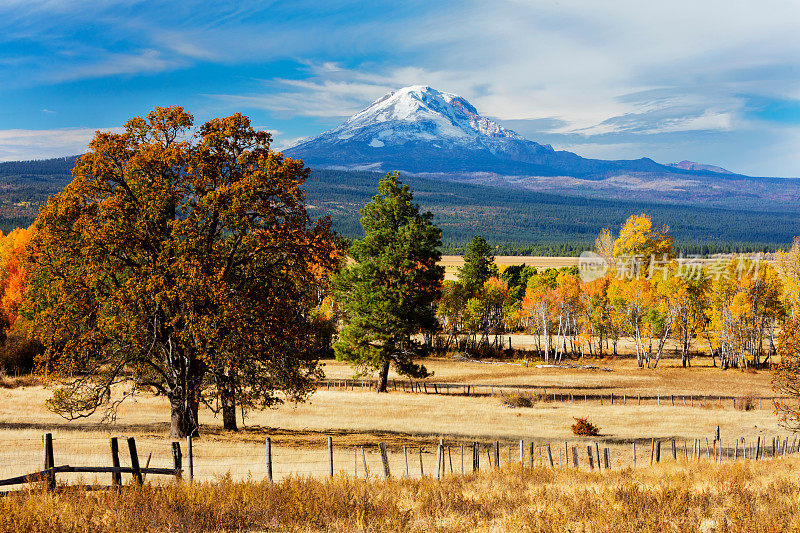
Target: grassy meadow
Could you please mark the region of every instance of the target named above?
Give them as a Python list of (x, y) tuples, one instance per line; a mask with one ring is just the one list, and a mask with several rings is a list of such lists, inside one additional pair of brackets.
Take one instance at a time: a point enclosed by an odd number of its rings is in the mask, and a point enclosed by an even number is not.
[(796, 477), (799, 459), (719, 464), (670, 462), (645, 469), (625, 469), (601, 474), (568, 468), (533, 468), (508, 467), (462, 476), (447, 476), (442, 480), (393, 478), (387, 481), (339, 476), (331, 480), (293, 477), (271, 484), (256, 480), (238, 482), (226, 477), (215, 483), (128, 486), (119, 491), (83, 491), (61, 487), (51, 494), (33, 489), (0, 498), (0, 530), (33, 532), (68, 531), (231, 531), (235, 530), (278, 531), (438, 531), (644, 532), (795, 531), (800, 527), (800, 482)]
[[(273, 444), (274, 474), (277, 480), (293, 474), (323, 477), (327, 472), (326, 437), (333, 435), (336, 472), (364, 476), (364, 462), (373, 474), (381, 468), (376, 444), (384, 441), (389, 448), (391, 470), (396, 473), (405, 473), (405, 445), (411, 477), (420, 477), (420, 456), (427, 475), (435, 469), (435, 447), (441, 438), (449, 448), (448, 461), (455, 473), (461, 471), (461, 445), (478, 441), (484, 448), (497, 439), (502, 445), (501, 464), (518, 465), (518, 439), (537, 446), (552, 445), (556, 464), (567, 461), (564, 446), (580, 445), (582, 460), (588, 443), (610, 448), (614, 470), (628, 467), (632, 461), (632, 442), (637, 444), (639, 466), (649, 461), (651, 439), (676, 440), (681, 451), (698, 439), (711, 438), (718, 425), (725, 445), (740, 436), (750, 441), (760, 437), (767, 440), (788, 433), (780, 428), (770, 402), (765, 400), (761, 409), (738, 410), (728, 401), (701, 400), (667, 402), (667, 394), (772, 396), (769, 371), (750, 373), (712, 368), (709, 361), (698, 360), (692, 368), (682, 369), (678, 360), (666, 359), (658, 369), (639, 369), (631, 359), (582, 360), (612, 371), (525, 367), (518, 364), (491, 364), (438, 359), (424, 361), (438, 381), (502, 385), (525, 384), (541, 386), (560, 394), (574, 393), (575, 402), (540, 401), (529, 408), (509, 408), (498, 393), (474, 396), (393, 392), (379, 395), (369, 389), (341, 390), (321, 388), (306, 403), (282, 405), (276, 409), (248, 413), (241, 432), (223, 432), (221, 420), (206, 409), (201, 412), (202, 435), (194, 441), (196, 479), (210, 481), (229, 474), (233, 480), (261, 479), (266, 475), (264, 440), (269, 435)], [(41, 434), (53, 432), (56, 464), (109, 466), (108, 438), (115, 435), (136, 437), (142, 464), (152, 454), (150, 466), (171, 466), (167, 400), (147, 393), (123, 404), (114, 423), (106, 424), (100, 415), (69, 422), (45, 409), (51, 389), (25, 381), (17, 388), (0, 388), (0, 478), (30, 473), (41, 465)], [(577, 417), (586, 417), (601, 429), (598, 437), (575, 437), (569, 428)], [(324, 371), (329, 379), (353, 378), (355, 370), (342, 363), (327, 360)], [(582, 400), (582, 391), (615, 393), (616, 403)], [(665, 394), (660, 406), (652, 400), (636, 403), (635, 394)], [(542, 463), (541, 451), (537, 447), (533, 464)], [(63, 475), (64, 481), (77, 480), (75, 475)], [(463, 459), (469, 472), (471, 457)], [(619, 402), (627, 394), (627, 405)], [(128, 462), (123, 450), (123, 466)], [(526, 450), (526, 466), (531, 462)]]

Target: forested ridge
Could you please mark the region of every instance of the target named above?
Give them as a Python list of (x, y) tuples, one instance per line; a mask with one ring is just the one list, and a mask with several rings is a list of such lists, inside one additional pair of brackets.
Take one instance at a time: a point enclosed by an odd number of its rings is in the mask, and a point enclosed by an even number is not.
[[(753, 211), (738, 209), (709, 208), (698, 205), (679, 205), (599, 199), (534, 192), (515, 189), (474, 185), (404, 175), (404, 180), (414, 189), (416, 201), (433, 213), (436, 224), (443, 230), (444, 253), (461, 253), (474, 234), (483, 234), (496, 248), (497, 253), (528, 255), (577, 255), (589, 248), (603, 227), (619, 227), (632, 213), (645, 212), (670, 227), (677, 253), (706, 254), (745, 251), (768, 251), (788, 246), (800, 231), (800, 217), (789, 209), (785, 211)], [(329, 170), (315, 170), (305, 186), (311, 211), (317, 214), (331, 214), (336, 230), (346, 237), (360, 237), (359, 210), (373, 196), (377, 181), (382, 177), (379, 173)]]
[[(794, 235), (800, 234), (800, 220), (793, 205), (767, 206), (762, 210), (711, 208), (696, 204), (684, 205), (636, 201), (608, 200), (469, 184), (404, 175), (404, 180), (411, 185), (421, 206), (433, 212), (435, 222), (443, 231), (443, 253), (461, 254), (474, 234), (483, 234), (498, 253), (516, 255), (578, 255), (589, 247), (600, 230), (605, 227), (617, 227), (632, 213), (645, 212), (671, 228), (677, 253), (706, 254), (745, 251), (769, 251), (788, 246)], [(15, 227), (27, 227), (50, 195), (57, 193), (70, 181), (75, 156), (45, 160), (0, 162), (0, 230), (6, 232)], [(381, 173), (362, 171), (314, 170), (304, 186), (311, 212), (316, 216), (330, 214), (336, 231), (346, 238), (360, 237), (359, 211), (372, 197)]]

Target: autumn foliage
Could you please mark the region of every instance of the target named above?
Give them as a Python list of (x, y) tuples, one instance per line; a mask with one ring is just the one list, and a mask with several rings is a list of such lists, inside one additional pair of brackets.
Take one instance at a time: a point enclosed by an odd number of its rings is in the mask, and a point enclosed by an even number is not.
[(311, 221), (306, 211), (301, 184), (310, 172), (303, 164), (270, 150), (271, 135), (251, 127), (249, 120), (239, 114), (206, 122), (193, 132), (193, 117), (179, 107), (157, 108), (146, 116), (129, 119), (122, 134), (98, 132), (73, 171), (74, 180), (43, 208), (37, 220), (29, 254), (31, 284), (28, 309), (34, 316), (38, 336), (47, 347), (46, 362), (65, 378), (49, 405), (68, 418), (80, 417), (106, 406), (112, 412), (120, 401), (141, 390), (156, 391), (170, 399), (172, 436), (197, 433), (199, 403), (221, 407), (226, 428), (235, 429), (237, 407), (263, 406), (282, 401), (278, 394), (300, 401), (312, 391), (319, 372), (314, 342), (314, 311), (324, 297), (328, 274), (339, 259), (328, 220)]
[(9, 328), (17, 321), (27, 285), (27, 271), (23, 263), (23, 256), (31, 234), (31, 230), (18, 228), (5, 235), (0, 232), (0, 267), (2, 274), (0, 281), (0, 312), (2, 315), (3, 339)]

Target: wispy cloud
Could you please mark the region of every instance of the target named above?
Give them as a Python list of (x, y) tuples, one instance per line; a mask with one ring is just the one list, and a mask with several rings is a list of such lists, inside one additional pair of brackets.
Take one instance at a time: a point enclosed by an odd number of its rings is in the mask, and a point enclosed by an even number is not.
[[(235, 4), (192, 1), (8, 0), (0, 4), (0, 76), (6, 86), (91, 82), (101, 79), (147, 77), (147, 89), (164, 80), (160, 95), (183, 101), (188, 96), (208, 95), (201, 103), (222, 112), (249, 109), (265, 125), (275, 120), (293, 138), (356, 112), (386, 92), (408, 84), (426, 84), (467, 97), (485, 115), (516, 122), (511, 127), (546, 143), (619, 157), (654, 155), (667, 159), (692, 157), (704, 146), (716, 163), (745, 172), (800, 173), (788, 152), (777, 155), (776, 139), (792, 137), (800, 128), (800, 34), (800, 2), (765, 0), (757, 3), (722, 0), (651, 2), (636, 0), (545, 2), (538, 0), (407, 2), (338, 0), (322, 3), (306, 0), (290, 2), (247, 0)], [(196, 89), (170, 88), (176, 69), (195, 69)], [(129, 115), (152, 103), (149, 92)], [(47, 99), (47, 108), (59, 109), (59, 119), (68, 112)], [(235, 65), (230, 79), (218, 74)], [(45, 100), (31, 107), (34, 113), (45, 106)], [(212, 80), (201, 76), (208, 65)]]
[[(0, 161), (35, 159), (79, 154), (87, 151), (89, 143), (95, 133), (96, 129), (80, 128), (73, 129), (35, 130), (18, 129), (0, 130)], [(122, 128), (101, 128), (105, 131), (122, 132)]]
[(147, 74), (156, 73), (186, 65), (182, 61), (165, 58), (162, 53), (156, 50), (143, 50), (135, 53), (111, 53), (103, 54), (99, 60), (67, 68), (52, 74), (49, 78), (55, 82), (60, 82), (84, 79), (99, 78), (116, 75)]

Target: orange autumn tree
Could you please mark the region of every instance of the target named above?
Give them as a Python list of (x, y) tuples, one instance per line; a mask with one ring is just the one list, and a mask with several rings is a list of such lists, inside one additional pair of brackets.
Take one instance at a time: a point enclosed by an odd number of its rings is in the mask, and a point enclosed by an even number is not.
[(9, 331), (15, 324), (19, 316), (27, 284), (27, 271), (22, 261), (25, 250), (30, 238), (31, 230), (17, 227), (6, 235), (0, 234), (0, 341), (5, 341)]
[(50, 407), (67, 418), (83, 417), (104, 406), (112, 416), (119, 402), (142, 389), (154, 390), (168, 398), (171, 408), (171, 436), (198, 434), (198, 408), (209, 385), (221, 402), (225, 427), (235, 429), (236, 400), (271, 405), (284, 396), (300, 401), (309, 394), (320, 374), (313, 339), (313, 308), (319, 304), (320, 286), (338, 259), (328, 219), (313, 222), (307, 213), (300, 185), (310, 173), (302, 164), (270, 150), (270, 134), (252, 129), (249, 119), (238, 114), (205, 123), (191, 136), (193, 117), (177, 107), (156, 108), (145, 117), (128, 120), (122, 134), (98, 132), (73, 171), (74, 180), (40, 211), (30, 249), (30, 306), (40, 338), (47, 348), (45, 361), (63, 376), (63, 385), (53, 394)]

